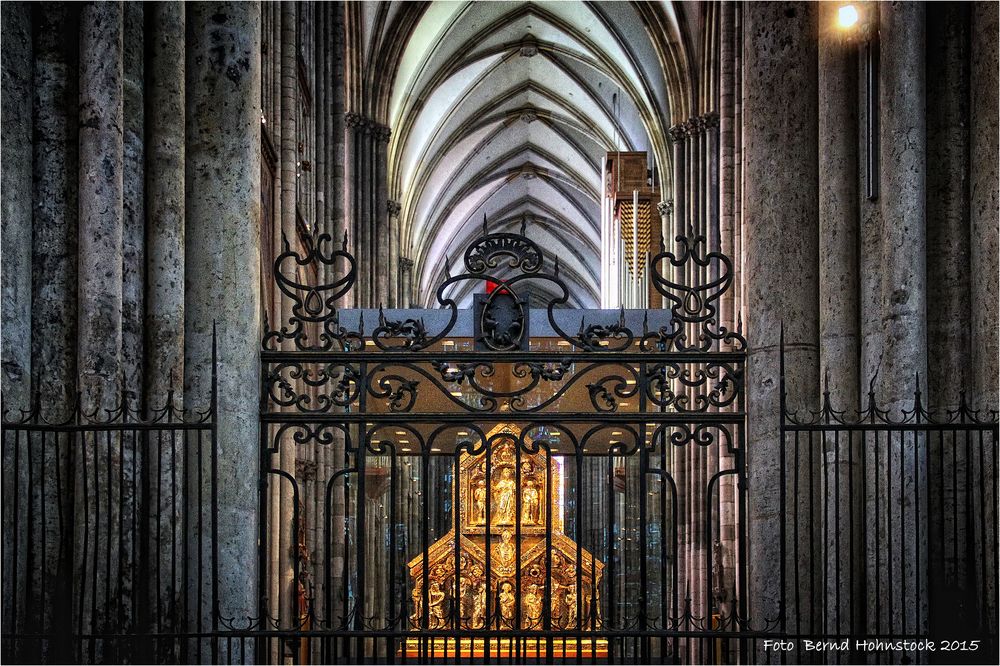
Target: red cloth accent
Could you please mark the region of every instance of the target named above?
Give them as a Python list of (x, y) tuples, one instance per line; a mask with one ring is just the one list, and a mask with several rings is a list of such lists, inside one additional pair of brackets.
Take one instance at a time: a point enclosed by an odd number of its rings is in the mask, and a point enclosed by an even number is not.
[(501, 294), (509, 294), (509, 291), (505, 288), (501, 288), (499, 284), (494, 282), (490, 280), (486, 280), (486, 289), (485, 293), (488, 295), (491, 294), (499, 288)]

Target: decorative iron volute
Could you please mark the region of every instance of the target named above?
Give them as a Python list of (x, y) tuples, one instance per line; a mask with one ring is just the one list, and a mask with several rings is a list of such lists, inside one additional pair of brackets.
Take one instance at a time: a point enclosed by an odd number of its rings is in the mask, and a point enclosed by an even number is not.
[[(650, 260), (653, 285), (670, 305), (672, 318), (671, 327), (662, 327), (657, 331), (645, 334), (642, 347), (648, 350), (658, 347), (668, 351), (707, 351), (720, 344), (727, 345), (734, 351), (746, 351), (746, 343), (739, 326), (735, 332), (718, 323), (718, 304), (723, 294), (732, 287), (733, 262), (721, 252), (706, 252), (706, 238), (690, 229), (687, 235), (678, 235), (675, 240), (679, 249), (675, 252), (666, 252), (661, 238), (661, 251)], [(682, 276), (691, 276), (694, 272), (691, 268), (704, 268), (708, 278), (699, 282), (682, 277), (676, 280), (666, 276), (675, 271)], [(663, 262), (668, 262), (664, 271)]]
[[(279, 322), (280, 330), (267, 330), (263, 340), (263, 349), (276, 350), (286, 341), (291, 341), (297, 350), (356, 350), (363, 346), (363, 331), (348, 331), (340, 325), (337, 302), (352, 289), (356, 281), (356, 261), (347, 248), (348, 240), (345, 232), (340, 248), (336, 248), (330, 235), (321, 234), (303, 256), (290, 248), (287, 237), (283, 236), (283, 251), (275, 260), (273, 267), (273, 278), (279, 290), (292, 300), (291, 315), (286, 322)], [(312, 267), (317, 275), (317, 285), (308, 284), (299, 277), (299, 268)], [(329, 281), (323, 280), (329, 274)]]

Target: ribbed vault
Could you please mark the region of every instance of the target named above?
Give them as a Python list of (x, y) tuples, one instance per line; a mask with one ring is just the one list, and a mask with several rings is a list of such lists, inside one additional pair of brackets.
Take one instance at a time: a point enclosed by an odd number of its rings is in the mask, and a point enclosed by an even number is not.
[[(650, 168), (656, 167), (661, 187), (669, 187), (669, 152), (666, 138), (674, 107), (687, 105), (689, 94), (681, 28), (669, 3), (517, 2), (431, 2), (418, 14), (389, 3), (367, 5), (362, 18), (366, 42), (380, 45), (378, 52), (392, 55), (392, 61), (380, 63), (385, 80), (373, 82), (370, 106), (392, 130), (388, 155), (389, 193), (400, 202), (401, 249), (413, 259), (416, 304), (431, 305), (449, 259), (454, 264), (468, 240), (480, 230), (484, 214), (490, 221), (490, 231), (515, 228), (526, 218), (529, 235), (560, 261), (561, 273), (574, 290), (569, 305), (595, 308), (600, 300), (601, 164), (607, 150), (647, 150)], [(466, 305), (477, 285), (467, 285), (448, 295)]]

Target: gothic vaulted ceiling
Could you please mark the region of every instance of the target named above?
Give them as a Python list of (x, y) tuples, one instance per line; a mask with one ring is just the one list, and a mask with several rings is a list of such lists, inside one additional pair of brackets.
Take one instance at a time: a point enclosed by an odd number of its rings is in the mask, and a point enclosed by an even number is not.
[[(597, 307), (600, 290), (601, 159), (608, 150), (648, 151), (650, 167), (658, 164), (662, 187), (669, 172), (666, 130), (679, 107), (688, 104), (684, 81), (689, 77), (682, 31), (671, 3), (539, 2), (432, 2), (405, 20), (399, 3), (364, 3), (365, 43), (382, 46), (368, 49), (376, 68), (388, 64), (393, 70), (377, 105), (392, 131), (389, 149), (389, 185), (391, 195), (400, 201), (403, 247), (413, 258), (419, 305), (433, 305), (435, 288), (442, 279), (447, 257), (456, 266), (469, 239), (480, 232), (485, 214), (491, 231), (514, 230), (527, 218), (527, 234), (560, 261), (560, 273), (571, 286), (570, 306)], [(477, 285), (459, 285), (450, 296), (467, 306)], [(393, 62), (379, 64), (375, 55), (391, 47), (397, 54)]]

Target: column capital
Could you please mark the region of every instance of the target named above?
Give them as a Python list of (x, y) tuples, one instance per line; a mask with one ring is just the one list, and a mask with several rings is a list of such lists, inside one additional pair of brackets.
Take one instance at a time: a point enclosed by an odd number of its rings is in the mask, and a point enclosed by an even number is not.
[(405, 257), (400, 256), (399, 259), (399, 266), (402, 271), (411, 271), (413, 267), (414, 263), (412, 259)]
[(657, 210), (661, 216), (671, 216), (673, 213), (674, 204), (673, 199), (667, 199), (662, 201), (657, 204)]
[(387, 211), (389, 215), (394, 217), (399, 215), (401, 211), (401, 206), (400, 202), (391, 199), (387, 201)]
[(668, 135), (673, 143), (679, 143), (685, 138), (687, 134), (684, 123), (679, 123), (672, 126), (668, 130)]

